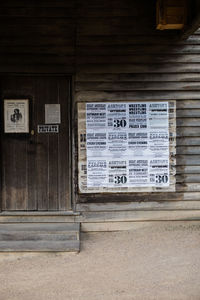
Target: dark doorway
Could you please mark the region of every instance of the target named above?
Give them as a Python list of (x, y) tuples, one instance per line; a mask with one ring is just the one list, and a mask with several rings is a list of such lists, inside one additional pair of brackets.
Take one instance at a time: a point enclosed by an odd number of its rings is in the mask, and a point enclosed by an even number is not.
[[(2, 152), (1, 158), (2, 194), (2, 210), (52, 211), (67, 210), (71, 208), (71, 174), (70, 167), (71, 161), (70, 120), (70, 106), (70, 78), (62, 76), (11, 76), (1, 78), (2, 120), (2, 140), (1, 144)], [(5, 133), (3, 124), (4, 120), (4, 99), (29, 99), (29, 118), (30, 128), (29, 133)], [(61, 122), (59, 125), (59, 133), (38, 133), (38, 125), (45, 125), (45, 104), (60, 104), (61, 118)]]

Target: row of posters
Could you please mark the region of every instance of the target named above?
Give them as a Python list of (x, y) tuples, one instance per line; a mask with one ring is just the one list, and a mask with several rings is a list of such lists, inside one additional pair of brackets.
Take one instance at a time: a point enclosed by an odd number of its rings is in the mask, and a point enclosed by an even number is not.
[(87, 162), (87, 187), (106, 187), (110, 188), (117, 187), (165, 187), (169, 186), (169, 113), (168, 102), (146, 102), (100, 103), (86, 103), (86, 140)]
[[(4, 129), (5, 133), (29, 133), (29, 99), (4, 99)], [(45, 104), (45, 124), (51, 124), (51, 125), (43, 127), (44, 128), (48, 129), (45, 131), (46, 130), (40, 131), (39, 129), (42, 127), (39, 127), (38, 131), (39, 133), (42, 132), (46, 132), (44, 133), (51, 132), (58, 132), (58, 126), (53, 126), (52, 128), (52, 124), (60, 124), (61, 122), (61, 113), (60, 104)], [(37, 125), (39, 126), (43, 126), (44, 125)]]

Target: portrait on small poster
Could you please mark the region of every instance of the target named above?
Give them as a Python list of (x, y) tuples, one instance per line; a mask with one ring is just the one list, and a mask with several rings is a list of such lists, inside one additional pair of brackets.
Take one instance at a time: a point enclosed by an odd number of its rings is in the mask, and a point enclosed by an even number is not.
[(4, 99), (4, 132), (7, 133), (28, 133), (29, 131), (29, 100), (27, 99)]

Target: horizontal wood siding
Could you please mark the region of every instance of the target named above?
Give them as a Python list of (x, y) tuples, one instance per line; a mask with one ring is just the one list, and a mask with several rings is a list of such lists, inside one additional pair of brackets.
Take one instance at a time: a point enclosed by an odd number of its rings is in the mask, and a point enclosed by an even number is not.
[(57, 1), (51, 0), (34, 1), (14, 0), (0, 1), (0, 37), (1, 41), (0, 54), (0, 68), (1, 72), (39, 73), (66, 73), (70, 74), (74, 72), (75, 66), (75, 44), (76, 22), (76, 10), (75, 1), (67, 1), (61, 0)]
[[(173, 209), (173, 205), (170, 201), (182, 201), (183, 204), (174, 204), (174, 210), (185, 209), (199, 209), (200, 191), (200, 29), (186, 40), (181, 40), (179, 31), (156, 31), (156, 17), (155, 0), (108, 0), (58, 0), (44, 0), (40, 1), (30, 0), (7, 0), (0, 3), (0, 37), (1, 41), (0, 54), (0, 66), (1, 72), (8, 73), (70, 73), (75, 75), (74, 90), (74, 103), (90, 101), (176, 100), (177, 110), (177, 151), (176, 160), (177, 164), (176, 187), (176, 192), (170, 193), (141, 193), (133, 195), (126, 195), (126, 199), (113, 194), (105, 197), (104, 202), (119, 202), (150, 201), (153, 205), (144, 205), (145, 209), (164, 209), (154, 202), (166, 201), (165, 209)], [(76, 105), (74, 105), (74, 163), (75, 191), (77, 184), (77, 135)], [(76, 195), (77, 202), (102, 202), (102, 195), (82, 196)], [(128, 205), (129, 209), (142, 208), (142, 205)], [(94, 211), (96, 206), (91, 206)], [(105, 211), (109, 206), (104, 206)]]
[[(87, 202), (89, 204), (78, 204), (77, 209), (82, 211), (133, 210), (153, 210), (198, 209), (198, 202), (200, 198), (200, 30), (185, 40), (180, 40), (174, 31), (156, 31), (155, 26), (155, 1), (114, 1), (88, 1), (79, 1), (79, 9), (76, 48), (76, 80), (75, 85), (77, 102), (97, 101), (172, 100), (177, 100), (176, 165), (177, 163), (176, 186), (176, 192), (169, 193), (133, 193), (128, 195), (110, 194), (79, 195), (78, 199), (79, 203)], [(133, 204), (119, 204), (126, 201)], [(94, 202), (98, 203), (92, 206)], [(174, 201), (178, 201), (177, 205)], [(108, 204), (100, 204), (103, 202)]]

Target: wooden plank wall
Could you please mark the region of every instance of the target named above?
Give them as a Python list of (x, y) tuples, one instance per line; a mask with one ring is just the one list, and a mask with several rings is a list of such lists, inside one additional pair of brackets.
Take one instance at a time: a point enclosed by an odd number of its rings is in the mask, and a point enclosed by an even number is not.
[(65, 73), (70, 74), (74, 72), (75, 66), (74, 50), (75, 48), (76, 19), (76, 10), (75, 1), (57, 0), (43, 0), (39, 1), (31, 0), (2, 0), (0, 4), (0, 72), (41, 73)]
[[(155, 0), (70, 0), (43, 0), (39, 1), (29, 0), (2, 0), (0, 6), (0, 38), (1, 42), (0, 51), (0, 72), (41, 73), (62, 73), (75, 74), (74, 91), (75, 102), (87, 101), (172, 100), (177, 100), (177, 158), (176, 193), (161, 193), (159, 199), (155, 199), (154, 194), (144, 195), (139, 194), (137, 200), (160, 201), (166, 200), (166, 207), (172, 207), (169, 201), (178, 200), (183, 200), (184, 205), (180, 205), (177, 209), (200, 209), (200, 89), (200, 30), (186, 40), (178, 39), (179, 33), (172, 31), (156, 31)], [(106, 199), (115, 202), (115, 194)], [(90, 202), (98, 201), (98, 197), (93, 197)], [(129, 195), (126, 200), (131, 201), (133, 196)], [(74, 154), (75, 161), (78, 153)]]
[[(177, 39), (178, 34), (173, 31), (156, 31), (155, 26), (155, 0), (146, 1), (140, 0), (133, 1), (107, 0), (85, 1), (79, 1), (79, 9), (76, 48), (76, 80), (75, 85), (77, 102), (96, 101), (171, 100), (177, 100), (177, 160), (176, 193), (142, 193), (125, 195), (123, 204), (114, 202), (123, 200), (121, 196), (113, 194), (104, 197), (105, 204), (101, 204), (102, 195), (84, 196), (78, 198), (85, 203), (77, 206), (77, 210), (88, 211), (129, 210), (140, 209), (151, 210), (156, 209), (165, 210), (194, 209), (200, 209), (200, 127), (200, 30), (186, 40)], [(174, 200), (182, 200), (180, 204), (175, 204)], [(131, 204), (125, 201), (136, 201)]]

